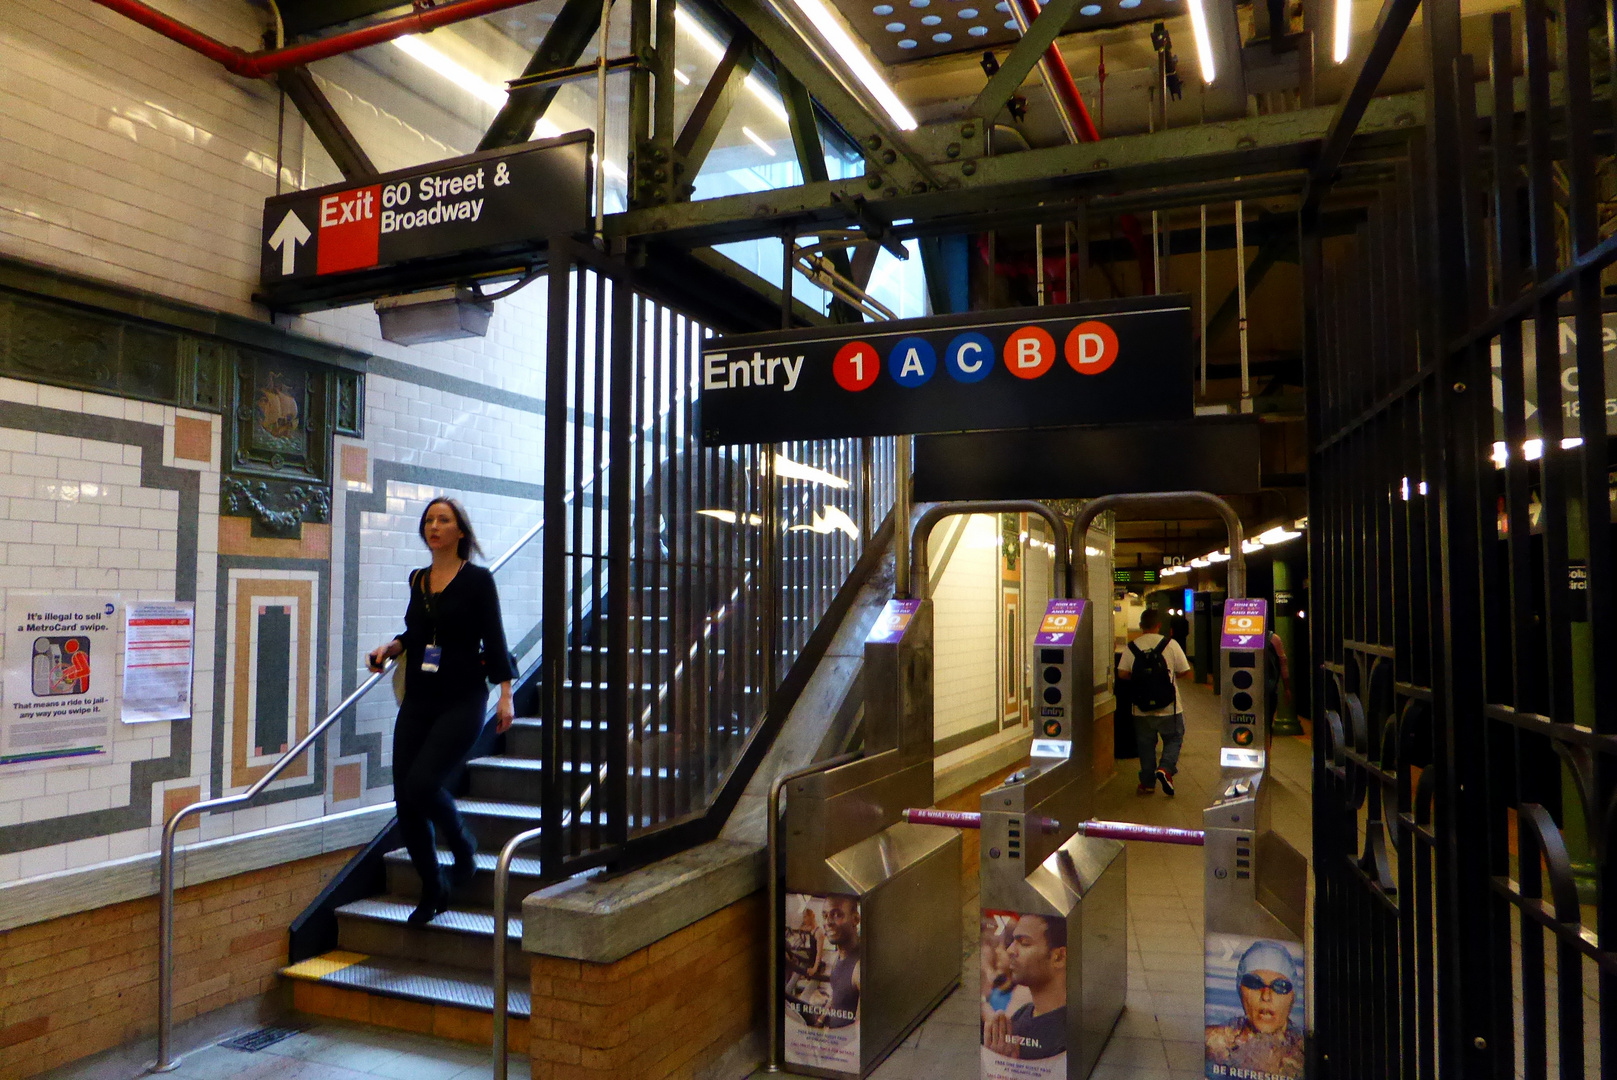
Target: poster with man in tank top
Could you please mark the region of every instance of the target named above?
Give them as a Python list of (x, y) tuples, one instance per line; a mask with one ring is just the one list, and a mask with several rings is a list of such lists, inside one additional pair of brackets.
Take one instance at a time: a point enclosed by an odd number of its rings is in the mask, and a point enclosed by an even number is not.
[(784, 941), (784, 1056), (787, 1064), (857, 1074), (860, 1068), (860, 985), (861, 937), (859, 900), (853, 896), (788, 893), (785, 898)]
[(1036, 914), (984, 910), (982, 923), (984, 970), (981, 1009), (982, 1029), (981, 1080), (1065, 1080), (1067, 1067), (1067, 926), (1065, 918)]

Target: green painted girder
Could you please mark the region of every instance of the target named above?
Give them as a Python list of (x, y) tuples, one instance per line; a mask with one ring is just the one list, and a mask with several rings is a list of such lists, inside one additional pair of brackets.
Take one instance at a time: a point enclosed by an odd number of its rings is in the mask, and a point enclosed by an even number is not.
[[(659, 237), (685, 247), (777, 236), (790, 227), (802, 232), (855, 225), (846, 201), (865, 195), (874, 211), (887, 220), (912, 219), (907, 236), (946, 230), (927, 226), (955, 222), (963, 229), (984, 227), (981, 222), (997, 215), (1059, 218), (1064, 210), (1082, 204), (1113, 203), (1106, 210), (1150, 206), (1152, 190), (1210, 184), (1206, 192), (1191, 187), (1176, 205), (1235, 198), (1229, 183), (1239, 177), (1244, 190), (1271, 194), (1297, 190), (1332, 120), (1334, 108), (1310, 109), (1009, 154), (935, 163), (949, 189), (917, 195), (882, 196), (861, 177), (631, 211), (606, 217), (605, 230), (613, 238)], [(1374, 160), (1398, 154), (1425, 114), (1421, 93), (1376, 98), (1367, 110), (1347, 161)], [(949, 125), (962, 130), (982, 128), (979, 120)]]
[(873, 175), (880, 171), (885, 182), (903, 192), (942, 184), (942, 177), (909, 144), (906, 138), (853, 91), (819, 58), (813, 45), (775, 13), (770, 0), (725, 0), (723, 10), (747, 29), (759, 43), (797, 79), (826, 112), (867, 154), (867, 168)]
[[(1238, 176), (1252, 190), (1297, 190), (1335, 111), (1324, 107), (1085, 143), (935, 164), (945, 177), (949, 190), (883, 197), (861, 177), (632, 211), (607, 217), (604, 228), (613, 238), (659, 237), (686, 247), (779, 235), (788, 227), (804, 232), (854, 224), (845, 200), (866, 195), (873, 210), (888, 220), (912, 219), (909, 235), (946, 230), (926, 226), (956, 222), (962, 229), (983, 227), (982, 221), (999, 215), (1058, 218), (1063, 207), (1104, 200), (1120, 210), (1129, 198), (1148, 206), (1152, 189), (1200, 184), (1227, 185)], [(1348, 160), (1397, 154), (1425, 114), (1419, 93), (1377, 98), (1368, 108)], [(1191, 190), (1188, 203), (1234, 198), (1234, 193)], [(978, 121), (948, 125), (964, 130), (981, 129)]]

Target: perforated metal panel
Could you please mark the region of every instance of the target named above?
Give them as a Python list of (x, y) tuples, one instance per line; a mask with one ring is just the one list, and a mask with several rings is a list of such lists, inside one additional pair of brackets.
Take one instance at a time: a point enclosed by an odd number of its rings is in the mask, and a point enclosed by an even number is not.
[[(838, 7), (879, 60), (890, 65), (941, 55), (1003, 48), (1016, 42), (1020, 37), (1007, 0), (838, 0)], [(1137, 21), (1169, 18), (1186, 13), (1185, 0), (1087, 0), (1065, 27), (1068, 33), (1105, 28)]]

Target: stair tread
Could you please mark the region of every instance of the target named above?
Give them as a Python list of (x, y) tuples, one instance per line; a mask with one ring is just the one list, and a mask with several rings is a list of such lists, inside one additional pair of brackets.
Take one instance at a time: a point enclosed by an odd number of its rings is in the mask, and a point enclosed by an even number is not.
[(460, 797), (455, 799), (456, 806), (463, 814), (467, 813), (488, 816), (538, 821), (542, 815), (542, 809), (539, 805), (499, 800)]
[[(335, 951), (309, 961), (283, 968), (281, 974), (288, 978), (361, 990), (382, 996), (489, 1011), (493, 1009), (493, 972), (483, 973), (420, 961)], [(530, 986), (513, 971), (508, 984), (508, 1011), (511, 1016), (529, 1017), (531, 1011)]]
[(527, 758), (502, 756), (486, 756), (472, 759), (467, 762), (468, 766), (473, 767), (500, 769), (528, 772), (543, 772), (543, 760)]
[[(539, 859), (518, 856), (512, 860), (510, 870), (512, 877), (538, 877), (542, 875), (542, 865)], [(492, 874), (496, 868), (498, 858), (497, 854), (479, 851), (475, 855), (476, 866), (478, 871)], [(388, 851), (384, 857), (388, 863), (407, 864), (411, 862), (407, 850), (401, 847)], [(453, 853), (443, 849), (436, 850), (439, 865), (447, 868), (453, 864)]]
[[(416, 906), (414, 900), (385, 894), (351, 902), (336, 908), (336, 915), (397, 924), (402, 926), (407, 925), (407, 918)], [(445, 912), (437, 916), (428, 925), (416, 929), (444, 931), (491, 937), (494, 932), (494, 916), (490, 910), (452, 907)], [(520, 911), (507, 917), (507, 938), (519, 942), (522, 934), (522, 919)]]

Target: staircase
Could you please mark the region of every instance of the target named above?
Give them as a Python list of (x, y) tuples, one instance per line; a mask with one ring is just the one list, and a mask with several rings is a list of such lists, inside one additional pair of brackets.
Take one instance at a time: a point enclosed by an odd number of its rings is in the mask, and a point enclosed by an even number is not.
[[(476, 873), (468, 883), (452, 890), (450, 909), (423, 928), (405, 922), (420, 894), (420, 881), (402, 845), (384, 854), (385, 888), (381, 893), (336, 906), (337, 949), (282, 969), (293, 988), (294, 1007), (303, 1012), (435, 1034), (485, 1045), (492, 1041), (492, 956), (496, 935), (493, 907), (494, 872), (500, 848), (513, 836), (542, 824), (543, 728), (539, 717), (519, 715), (491, 753), (468, 760), (457, 808), (477, 839)], [(580, 691), (579, 715), (562, 720), (563, 781), (571, 794), (595, 779), (575, 773), (574, 764), (590, 760), (584, 751), (597, 728), (592, 709), (597, 678), (604, 678), (610, 648), (585, 634), (569, 644), (564, 703)], [(508, 917), (504, 935), (508, 970), (509, 1045), (514, 1052), (526, 1053), (531, 1008), (527, 961), (521, 950), (521, 900), (544, 884), (536, 843), (512, 862), (508, 888)], [(645, 691), (653, 694), (673, 676), (680, 649), (670, 649), (667, 617), (641, 614), (635, 630), (638, 641), (661, 641), (663, 645), (639, 647)], [(519, 712), (538, 712), (538, 668), (536, 664), (512, 694)], [(637, 587), (641, 610), (664, 611), (665, 584)], [(665, 730), (642, 730), (635, 745), (648, 757), (671, 735)], [(449, 868), (453, 856), (442, 847), (438, 852), (440, 867)]]

